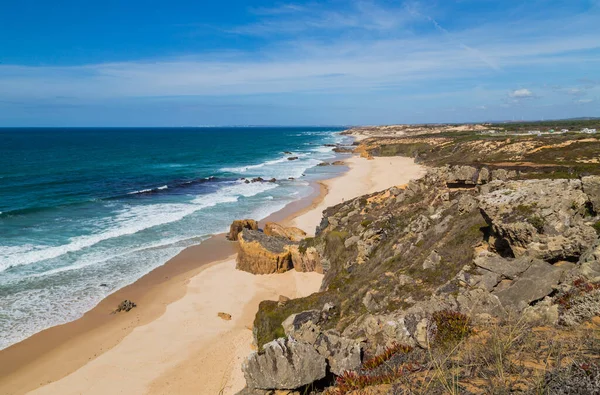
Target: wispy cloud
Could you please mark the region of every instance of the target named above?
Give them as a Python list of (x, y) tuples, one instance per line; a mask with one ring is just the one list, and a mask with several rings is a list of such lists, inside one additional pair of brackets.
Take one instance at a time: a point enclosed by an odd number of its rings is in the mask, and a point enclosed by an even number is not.
[(528, 89), (518, 89), (509, 93), (509, 97), (516, 99), (522, 99), (533, 98), (534, 94)]
[[(487, 105), (479, 107), (488, 111), (505, 103), (537, 103), (550, 97), (540, 87), (544, 82), (566, 86), (562, 92), (554, 92), (555, 96), (572, 96), (567, 100), (574, 105), (573, 100), (600, 88), (594, 73), (600, 66), (600, 27), (597, 23), (598, 13), (565, 15), (560, 22), (532, 14), (522, 20), (495, 18), (476, 20), (470, 15), (456, 15), (457, 21), (418, 2), (406, 2), (396, 5), (365, 1), (341, 3), (282, 4), (273, 8), (250, 8), (253, 22), (220, 29), (224, 37), (249, 40), (255, 44), (244, 49), (232, 46), (219, 51), (192, 53), (170, 58), (64, 66), (29, 66), (0, 64), (0, 101), (50, 100), (58, 96), (74, 101), (84, 99), (147, 98), (284, 94), (352, 95), (355, 105), (361, 102), (361, 96), (375, 92), (384, 100), (400, 102), (407, 97), (432, 95), (447, 108), (450, 100), (460, 96), (463, 101), (471, 100), (464, 92), (476, 86), (486, 86), (479, 96)], [(587, 75), (570, 76), (567, 72), (575, 64), (578, 70), (588, 70), (593, 79), (583, 78), (580, 84), (540, 80), (546, 70), (551, 75), (574, 79)], [(456, 108), (475, 109), (480, 102), (475, 101)], [(541, 100), (526, 100), (535, 97)]]

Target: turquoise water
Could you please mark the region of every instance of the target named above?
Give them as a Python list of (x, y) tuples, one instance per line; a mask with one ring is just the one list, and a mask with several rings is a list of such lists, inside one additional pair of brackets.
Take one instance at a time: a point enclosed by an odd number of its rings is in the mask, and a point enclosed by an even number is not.
[[(212, 234), (225, 231), (232, 220), (244, 217), (260, 219), (311, 193), (310, 180), (324, 177), (331, 168), (315, 166), (321, 161), (337, 157), (325, 143), (345, 142), (339, 134), (340, 128), (206, 128), (116, 129), (0, 129), (0, 350), (45, 328), (76, 319), (110, 293), (132, 282), (168, 260), (186, 247), (200, 242)], [(245, 183), (240, 177), (277, 178), (275, 183)], [(297, 160), (287, 160), (291, 156), (298, 156)]]

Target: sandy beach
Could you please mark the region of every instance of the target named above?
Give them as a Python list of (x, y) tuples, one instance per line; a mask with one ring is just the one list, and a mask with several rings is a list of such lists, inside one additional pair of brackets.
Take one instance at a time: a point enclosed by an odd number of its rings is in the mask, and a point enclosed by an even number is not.
[[(216, 394), (234, 394), (246, 385), (240, 368), (243, 360), (252, 350), (252, 322), (260, 301), (268, 299), (275, 300), (281, 295), (293, 298), (309, 295), (319, 289), (323, 275), (315, 273), (300, 273), (293, 270), (284, 274), (258, 276), (235, 270), (234, 243), (227, 242), (219, 235), (197, 246), (188, 248), (164, 265), (107, 298), (81, 319), (39, 333), (0, 352), (0, 393), (80, 394), (133, 393), (163, 394), (170, 393)], [(306, 202), (293, 204), (270, 218), (297, 226), (312, 234), (320, 221), (322, 211), (327, 207), (355, 197), (405, 183), (420, 176), (425, 170), (411, 159), (398, 157), (368, 159), (353, 157), (346, 160), (349, 170), (338, 177), (321, 182), (320, 189)], [(139, 306), (128, 313), (109, 314), (118, 302), (126, 298), (137, 302)], [(216, 316), (221, 311), (232, 315), (229, 322)]]

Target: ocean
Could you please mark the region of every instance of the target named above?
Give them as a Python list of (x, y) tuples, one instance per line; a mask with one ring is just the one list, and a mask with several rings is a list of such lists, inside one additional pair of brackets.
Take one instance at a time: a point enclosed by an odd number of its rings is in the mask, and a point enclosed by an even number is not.
[[(168, 260), (185, 248), (227, 229), (232, 220), (242, 218), (261, 219), (312, 192), (311, 181), (328, 177), (341, 169), (336, 166), (315, 166), (322, 161), (344, 157), (323, 144), (348, 143), (348, 138), (340, 135), (341, 128), (306, 127), (280, 128), (249, 127), (241, 128), (0, 128), (0, 350), (46, 328), (77, 319), (110, 293), (131, 283)], [(276, 182), (245, 183), (242, 178), (276, 178)]]

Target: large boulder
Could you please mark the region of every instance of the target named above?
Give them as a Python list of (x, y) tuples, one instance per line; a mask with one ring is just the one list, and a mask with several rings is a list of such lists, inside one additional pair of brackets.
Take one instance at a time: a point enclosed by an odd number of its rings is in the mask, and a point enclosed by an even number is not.
[(251, 354), (242, 366), (247, 385), (251, 389), (295, 389), (321, 379), (326, 376), (326, 359), (316, 351), (311, 345), (286, 338), (280, 338), (264, 345), (262, 351)]
[(238, 236), (242, 231), (243, 229), (258, 230), (258, 224), (256, 220), (250, 219), (244, 219), (242, 220), (234, 220), (230, 226), (230, 230), (226, 237), (229, 240), (234, 241), (238, 240)]
[(517, 257), (525, 255), (550, 261), (575, 260), (592, 245), (597, 237), (596, 232), (585, 220), (589, 199), (582, 189), (581, 180), (564, 180), (533, 180), (500, 182), (495, 180), (490, 183), (490, 192), (479, 196), (479, 208), (492, 230), (492, 242), (499, 252)]
[(516, 311), (521, 312), (532, 302), (541, 300), (555, 290), (560, 282), (564, 271), (561, 267), (554, 266), (546, 262), (539, 260), (534, 260), (524, 273), (522, 273), (518, 279), (511, 284), (508, 288), (493, 292), (498, 298), (504, 307)]
[(306, 232), (296, 227), (285, 227), (273, 222), (269, 222), (265, 224), (264, 231), (265, 234), (271, 236), (278, 236), (287, 238), (292, 241), (300, 241), (306, 237)]
[(239, 251), (237, 255), (237, 269), (249, 272), (255, 274), (262, 274), (283, 273), (293, 268), (291, 254), (288, 247), (294, 243), (284, 237), (274, 236), (269, 236), (259, 231), (255, 230), (244, 229), (238, 236), (239, 244)]

